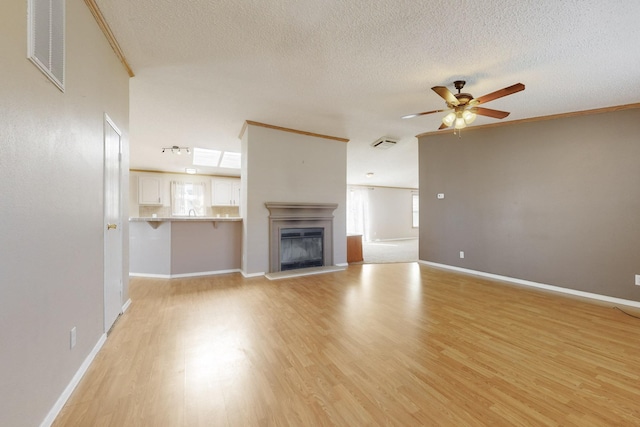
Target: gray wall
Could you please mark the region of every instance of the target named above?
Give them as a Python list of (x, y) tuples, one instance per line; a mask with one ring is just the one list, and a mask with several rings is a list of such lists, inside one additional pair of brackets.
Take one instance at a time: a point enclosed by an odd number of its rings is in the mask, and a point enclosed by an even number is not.
[[(66, 90), (62, 94), (27, 58), (27, 1), (0, 1), (0, 51), (2, 55), (2, 78), (0, 82), (0, 201), (0, 397), (0, 426), (39, 426), (103, 334), (103, 114), (107, 113), (124, 134), (123, 183), (124, 212), (127, 212), (128, 161), (128, 75), (118, 60), (85, 4), (80, 0), (68, 0), (66, 4)], [(128, 224), (124, 221), (123, 242), (124, 301), (128, 299), (127, 281), (128, 263)], [(77, 346), (70, 350), (70, 329), (77, 327)]]
[(157, 224), (157, 228), (153, 228), (146, 222), (130, 222), (130, 231), (129, 235), (130, 247), (130, 273), (133, 275), (150, 275), (171, 276), (171, 260), (172, 252), (171, 248), (172, 226), (172, 222), (162, 222)]
[(241, 236), (242, 226), (240, 221), (220, 221), (215, 224), (208, 221), (168, 221), (152, 224), (158, 227), (153, 229), (151, 223), (134, 221), (130, 223), (130, 269), (132, 275), (151, 276), (157, 275), (166, 277), (189, 274), (194, 275), (198, 274), (240, 269), (241, 249)]
[(269, 272), (269, 212), (264, 202), (305, 202), (338, 203), (338, 207), (334, 212), (334, 264), (346, 264), (346, 143), (339, 141), (305, 135), (252, 125), (248, 125), (242, 137), (242, 201), (240, 214), (243, 218), (242, 270), (247, 275)]
[[(420, 204), (420, 259), (460, 267), (630, 300), (640, 301), (640, 286), (634, 286), (634, 274), (640, 274), (640, 142), (640, 109), (629, 110), (480, 129), (464, 129), (461, 138), (448, 134), (420, 137), (419, 142)], [(445, 193), (445, 200), (436, 200), (436, 193)], [(465, 251), (465, 259), (459, 259), (459, 251)]]

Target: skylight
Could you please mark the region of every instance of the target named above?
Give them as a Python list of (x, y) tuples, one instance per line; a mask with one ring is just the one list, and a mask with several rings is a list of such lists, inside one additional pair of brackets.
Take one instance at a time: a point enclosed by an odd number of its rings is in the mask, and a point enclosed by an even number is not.
[(217, 167), (221, 156), (221, 151), (208, 149), (198, 148), (194, 147), (193, 152), (193, 165), (206, 166)]
[(237, 169), (241, 169), (241, 153), (237, 152), (223, 152), (218, 150), (206, 149), (194, 147), (193, 150), (193, 165)]
[(230, 168), (237, 169), (241, 168), (241, 153), (235, 152), (223, 152), (222, 158), (220, 162), (219, 167), (224, 168)]

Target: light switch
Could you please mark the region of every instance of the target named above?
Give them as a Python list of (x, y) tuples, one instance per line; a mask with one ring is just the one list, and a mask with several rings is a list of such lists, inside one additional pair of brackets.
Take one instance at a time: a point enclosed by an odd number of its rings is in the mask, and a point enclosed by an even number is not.
[(445, 196), (444, 193), (438, 193), (437, 195), (437, 199), (444, 199)]

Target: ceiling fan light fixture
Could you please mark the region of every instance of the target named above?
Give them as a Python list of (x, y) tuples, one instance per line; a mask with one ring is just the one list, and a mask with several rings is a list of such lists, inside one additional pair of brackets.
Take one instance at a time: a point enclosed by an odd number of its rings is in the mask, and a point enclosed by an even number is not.
[(469, 110), (465, 110), (462, 114), (462, 116), (464, 120), (464, 122), (468, 125), (474, 122), (477, 116), (476, 113), (473, 112)]
[(456, 116), (455, 112), (451, 112), (445, 116), (442, 120), (443, 124), (444, 124), (448, 127), (451, 126), (456, 118)]
[(433, 110), (404, 116), (401, 118), (409, 118), (446, 111), (450, 111), (446, 116), (442, 118), (442, 125), (437, 129), (439, 130), (447, 128), (453, 125), (456, 131), (462, 129), (474, 122), (478, 115), (486, 116), (499, 119), (503, 119), (509, 115), (509, 112), (490, 109), (482, 107), (477, 107), (477, 105), (498, 99), (521, 91), (525, 89), (525, 85), (520, 83), (495, 91), (480, 97), (475, 97), (468, 93), (461, 92), (466, 82), (462, 80), (455, 80), (454, 85), (458, 92), (454, 94), (444, 86), (435, 86), (431, 88), (438, 96), (444, 99), (448, 110)]

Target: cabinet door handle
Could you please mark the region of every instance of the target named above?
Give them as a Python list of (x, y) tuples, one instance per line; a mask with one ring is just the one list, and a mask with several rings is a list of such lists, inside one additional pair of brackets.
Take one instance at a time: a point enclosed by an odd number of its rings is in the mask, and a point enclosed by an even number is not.
[(117, 229), (117, 224), (109, 224), (111, 223), (107, 224), (107, 230), (108, 230), (115, 229), (113, 230)]

